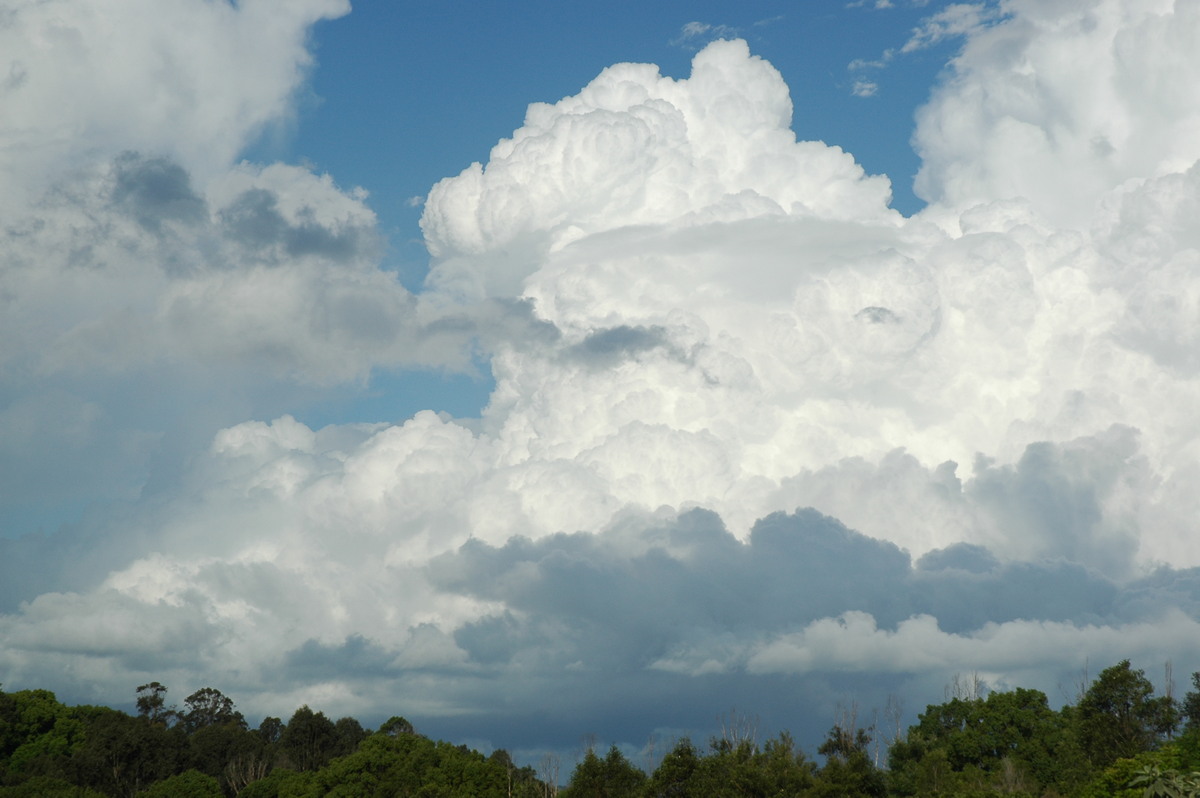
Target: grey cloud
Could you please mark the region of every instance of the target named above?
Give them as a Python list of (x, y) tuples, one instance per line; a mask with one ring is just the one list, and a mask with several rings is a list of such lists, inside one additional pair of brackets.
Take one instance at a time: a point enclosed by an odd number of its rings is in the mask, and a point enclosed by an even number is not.
[[(23, 395), (0, 386), (0, 503), (13, 507), (28, 502), (60, 501), (115, 494), (129, 497), (136, 494), (157, 438), (153, 432), (135, 427), (114, 430), (116, 417), (93, 396), (85, 397), (75, 390), (48, 387), (36, 396)], [(110, 466), (101, 470), (94, 467), (95, 462), (105, 462)]]
[(72, 593), (44, 593), (24, 606), (19, 618), (0, 616), (7, 649), (37, 654), (56, 654), (97, 658), (112, 658), (127, 669), (165, 668), (191, 665), (207, 658), (207, 654), (215, 650), (219, 633), (206, 618), (203, 606), (190, 602), (175, 606), (162, 602), (149, 605), (113, 590), (101, 590), (88, 596)]
[(558, 652), (562, 661), (578, 660), (624, 667), (642, 666), (692, 639), (740, 641), (799, 629), (813, 621), (857, 610), (871, 614), (881, 628), (891, 628), (914, 615), (933, 615), (944, 632), (963, 635), (987, 624), (1030, 619), (1100, 625), (1147, 618), (1164, 602), (1196, 605), (1196, 574), (1164, 574), (1123, 586), (1076, 563), (1054, 560), (1002, 563), (981, 546), (961, 545), (930, 553), (914, 567), (908, 555), (893, 544), (858, 533), (810, 509), (760, 519), (745, 544), (734, 539), (711, 512), (696, 509), (680, 516), (677, 522), (647, 530), (641, 551), (631, 553), (619, 544), (616, 532), (554, 536), (535, 541), (516, 537), (498, 548), (476, 540), (434, 560), (428, 568), (434, 585), (445, 591), (503, 603), (509, 611), (459, 629), (455, 638), (475, 658), (486, 665), (515, 658), (518, 645), (543, 645), (542, 628), (566, 628), (575, 650)]
[(492, 616), (460, 626), (453, 634), (455, 642), (466, 651), (472, 660), (487, 665), (511, 661), (521, 647), (528, 646), (531, 641), (525, 631), (510, 612), (497, 616)]
[(956, 569), (975, 574), (987, 573), (1000, 567), (1000, 561), (985, 547), (967, 543), (957, 543), (942, 549), (931, 550), (921, 557), (916, 564), (917, 570), (936, 571)]
[(297, 648), (284, 654), (284, 665), (289, 673), (310, 682), (333, 679), (383, 676), (395, 671), (389, 666), (394, 657), (377, 644), (360, 635), (349, 635), (341, 645), (328, 645), (311, 638)]
[[(986, 548), (1001, 561), (1057, 559), (1074, 562), (1117, 580), (1130, 578), (1136, 560), (1138, 536), (1154, 518), (1156, 479), (1143, 454), (1138, 430), (1118, 424), (1104, 431), (1063, 442), (1040, 441), (1026, 446), (1014, 463), (1002, 465), (978, 455), (970, 478), (962, 479), (953, 460), (930, 469), (903, 450), (895, 450), (874, 464), (854, 457), (781, 480), (776, 506), (810, 505), (870, 535), (900, 542), (922, 553), (963, 541)], [(960, 548), (937, 554), (919, 566), (926, 569), (962, 567), (971, 550)]]
[(538, 317), (533, 303), (524, 299), (488, 299), (468, 308), (439, 310), (415, 326), (413, 335), (423, 348), (435, 353), (446, 348), (464, 352), (471, 348), (477, 353), (488, 354), (498, 346), (513, 345), (530, 350), (552, 346), (561, 339), (562, 333), (554, 324)]
[(218, 213), (229, 232), (231, 238), (253, 248), (260, 248), (282, 241), (289, 226), (279, 211), (277, 195), (266, 189), (256, 188), (245, 191)]
[(1131, 583), (1121, 592), (1119, 608), (1124, 617), (1148, 617), (1161, 611), (1164, 606), (1178, 607), (1193, 618), (1200, 618), (1200, 568), (1176, 569), (1164, 566)]
[(963, 634), (980, 628), (987, 624), (1031, 619), (1082, 623), (1102, 623), (1123, 620), (1115, 611), (1120, 592), (1117, 584), (1074, 563), (1049, 561), (1009, 563), (985, 572), (972, 572), (955, 568), (914, 572), (906, 583), (913, 611), (937, 617), (941, 630), (953, 634)]
[(351, 226), (340, 229), (333, 229), (318, 222), (311, 210), (300, 212), (298, 223), (290, 223), (280, 210), (278, 196), (271, 191), (260, 187), (245, 191), (218, 213), (231, 238), (253, 249), (259, 250), (279, 244), (289, 257), (317, 256), (336, 261), (347, 261), (378, 248), (378, 244), (374, 230)]
[(204, 200), (193, 191), (189, 174), (177, 163), (162, 157), (145, 157), (135, 152), (128, 152), (115, 159), (115, 182), (112, 192), (112, 202), (132, 215), (143, 228), (154, 233), (160, 232), (164, 222), (177, 222), (185, 224), (198, 224), (207, 218), (207, 206)]
[[(887, 611), (881, 602), (864, 601), (854, 595), (862, 586), (873, 592), (889, 580), (886, 572), (856, 583), (856, 591), (846, 591), (842, 565), (832, 570), (830, 559), (853, 554), (864, 555), (860, 573), (866, 573), (872, 560), (906, 557), (893, 547), (865, 539), (814, 513), (769, 518), (757, 525), (748, 544), (739, 543), (711, 512), (696, 510), (681, 516), (679, 524), (650, 530), (648, 548), (630, 556), (603, 535), (557, 535), (534, 542), (519, 537), (498, 548), (475, 541), (429, 565), (434, 584), (446, 590), (503, 602), (520, 615), (523, 626), (561, 625), (574, 631), (576, 651), (565, 658), (643, 666), (663, 655), (682, 635), (691, 632), (722, 633), (800, 623), (851, 607)], [(890, 568), (890, 577), (904, 576), (900, 568)], [(510, 628), (516, 621), (511, 617), (504, 621)], [(681, 543), (684, 553), (672, 554)]]
[[(798, 632), (814, 622), (857, 610), (871, 614), (883, 634), (915, 616), (933, 616), (941, 633), (969, 638), (991, 625), (1029, 622), (1064, 623), (1102, 628), (1157, 619), (1165, 607), (1178, 606), (1197, 618), (1200, 572), (1164, 570), (1123, 585), (1075, 563), (1053, 560), (1003, 562), (979, 545), (959, 544), (928, 554), (915, 565), (896, 545), (866, 536), (810, 509), (760, 519), (746, 542), (735, 539), (712, 512), (696, 509), (667, 522), (650, 523), (633, 539), (628, 529), (613, 528), (598, 534), (560, 534), (534, 541), (517, 537), (498, 547), (474, 540), (432, 561), (427, 570), (434, 585), (445, 593), (501, 603), (505, 610), (459, 627), (453, 635), (473, 665), (494, 673), (508, 694), (524, 696), (535, 707), (554, 700), (556, 710), (585, 719), (591, 729), (610, 729), (634, 739), (653, 723), (678, 728), (712, 728), (716, 695), (745, 711), (762, 712), (804, 734), (817, 735), (833, 716), (839, 695), (882, 706), (888, 692), (939, 690), (954, 674), (911, 673), (886, 677), (869, 669), (861, 674), (812, 671), (799, 683), (745, 669), (744, 647)], [(700, 652), (691, 672), (667, 674), (656, 666), (683, 651)], [(643, 718), (628, 709), (651, 700), (662, 709)], [(777, 705), (778, 696), (799, 690), (806, 695)], [(438, 727), (461, 728), (461, 722), (441, 719)], [(622, 719), (605, 715), (616, 706), (628, 716)], [(495, 681), (479, 682), (480, 691), (495, 690)]]
[(571, 348), (571, 353), (582, 360), (598, 365), (609, 365), (653, 349), (669, 346), (669, 338), (666, 329), (658, 325), (645, 326), (637, 325), (622, 325), (593, 331), (582, 341)]
[(901, 320), (895, 313), (886, 307), (870, 306), (862, 309), (855, 314), (855, 319), (872, 324), (880, 324), (897, 323)]
[(1104, 433), (1061, 444), (1038, 442), (1028, 446), (1016, 465), (998, 467), (981, 457), (975, 465), (975, 476), (966, 488), (967, 496), (992, 512), (1003, 529), (1015, 530), (1037, 544), (1042, 556), (1057, 557), (1089, 566), (1116, 577), (1128, 574), (1137, 548), (1137, 526), (1119, 513), (1106, 512), (1105, 503), (1127, 485), (1136, 484), (1145, 467), (1138, 457), (1137, 431), (1117, 424)]

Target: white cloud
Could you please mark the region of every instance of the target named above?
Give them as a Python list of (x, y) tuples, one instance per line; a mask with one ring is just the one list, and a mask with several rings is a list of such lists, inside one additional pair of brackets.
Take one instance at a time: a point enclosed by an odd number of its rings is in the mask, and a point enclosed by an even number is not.
[(940, 43), (948, 38), (960, 37), (978, 33), (984, 26), (998, 18), (999, 14), (995, 9), (984, 3), (969, 4), (965, 3), (953, 3), (927, 18), (923, 19), (919, 28), (914, 29), (910, 38), (900, 49), (900, 53), (907, 53), (931, 47)]
[(0, 173), (6, 207), (36, 199), (40, 192), (74, 169), (129, 149), (171, 157), (202, 182), (226, 168), (255, 135), (288, 115), (293, 97), (313, 62), (305, 44), (308, 30), (315, 21), (340, 16), (350, 10), (347, 0), (302, 0), (279, 7), (272, 2), (206, 3), (189, 0), (114, 0), (101, 6), (80, 0), (20, 1), (8, 7), (0, 34), (0, 50), (6, 54), (9, 76), (0, 89), (5, 111), (0, 127), (6, 144), (0, 157)]
[[(773, 639), (750, 653), (745, 666), (751, 673), (864, 670), (984, 672), (1003, 684), (1018, 683), (1010, 674), (1039, 667), (1065, 671), (1077, 666), (1079, 651), (1094, 652), (1100, 661), (1152, 658), (1165, 648), (1175, 648), (1178, 640), (1194, 639), (1200, 625), (1194, 617), (1172, 609), (1160, 619), (1147, 623), (1107, 626), (1027, 620), (988, 624), (969, 635), (951, 635), (940, 630), (936, 619), (927, 615), (915, 616), (900, 623), (894, 631), (881, 630), (868, 613), (854, 612), (813, 622), (801, 632)], [(1194, 645), (1180, 651), (1193, 657), (1200, 653)]]
[(1197, 63), (1187, 50), (1200, 28), (1200, 13), (1193, 4), (1092, 0), (1073, 6), (1017, 2), (1006, 4), (1010, 18), (974, 34), (952, 65), (953, 74), (919, 113), (915, 144), (924, 161), (915, 186), (920, 197), (960, 207), (987, 199), (1022, 196), (1053, 223), (1086, 227), (1103, 195), (1129, 181), (1182, 171), (1200, 157)]
[[(519, 293), (520, 283), (544, 254), (585, 236), (631, 226), (735, 220), (772, 213), (895, 223), (885, 206), (891, 192), (886, 178), (866, 176), (852, 158), (839, 149), (814, 142), (796, 142), (790, 128), (792, 105), (780, 74), (765, 61), (750, 55), (744, 41), (720, 41), (709, 46), (696, 57), (691, 78), (678, 81), (661, 76), (652, 65), (620, 64), (607, 69), (579, 94), (553, 105), (531, 104), (523, 127), (493, 149), (487, 168), (475, 163), (457, 177), (443, 180), (431, 190), (421, 222), (431, 251), (440, 260), (431, 278), (438, 286), (472, 294)], [(471, 260), (487, 252), (487, 260)]]
[(9, 536), (25, 531), (20, 523), (53, 525), (81, 514), (88, 503), (134, 499), (163, 484), (218, 430), (256, 413), (270, 417), (331, 394), (337, 385), (365, 385), (376, 370), (413, 367), (473, 371), (481, 332), (493, 337), (553, 334), (549, 326), (531, 319), (528, 305), (509, 299), (466, 307), (414, 297), (380, 263), (383, 243), (365, 193), (293, 165), (232, 163), (265, 125), (285, 123), (313, 60), (306, 46), (312, 23), (347, 12), (345, 0), (303, 0), (280, 10), (264, 2), (113, 2), (100, 15), (91, 3), (19, 3), (5, 11), (0, 41), (17, 77), (6, 88), (0, 159), (0, 237), (0, 499), (17, 510)]
[[(695, 49), (698, 43), (705, 44), (720, 39), (730, 39), (739, 36), (739, 32), (737, 28), (721, 24), (713, 24), (696, 21), (692, 21), (683, 25), (680, 30), (679, 36), (671, 41), (672, 45)], [(769, 24), (772, 20), (764, 20), (756, 23), (756, 25)]]
[(852, 92), (855, 96), (864, 97), (871, 97), (878, 93), (879, 88), (877, 82), (861, 79), (856, 79), (853, 84), (852, 88)]
[[(993, 4), (984, 2), (975, 4), (961, 3), (951, 3), (935, 13), (921, 19), (918, 26), (912, 29), (908, 39), (900, 47), (888, 47), (875, 59), (856, 58), (846, 66), (852, 77), (851, 92), (854, 96), (865, 97), (873, 96), (879, 91), (878, 81), (869, 79), (861, 73), (867, 69), (881, 70), (890, 66), (896, 58), (931, 48), (950, 40), (959, 40), (976, 34), (988, 26), (1004, 18), (1004, 11)], [(874, 9), (889, 9), (895, 7), (889, 0), (877, 0)], [(912, 2), (913, 7), (922, 7), (928, 4), (924, 2)], [(865, 2), (853, 3), (847, 7), (864, 6)]]

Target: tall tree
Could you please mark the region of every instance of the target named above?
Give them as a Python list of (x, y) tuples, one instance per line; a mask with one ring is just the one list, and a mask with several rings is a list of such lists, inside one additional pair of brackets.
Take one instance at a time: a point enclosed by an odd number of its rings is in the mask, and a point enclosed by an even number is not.
[(279, 717), (267, 716), (262, 721), (256, 731), (266, 745), (272, 745), (279, 742), (284, 726), (283, 722)]
[(141, 685), (136, 688), (137, 699), (136, 704), (138, 715), (158, 725), (168, 726), (175, 722), (178, 714), (174, 707), (166, 707), (165, 701), (168, 688), (156, 681)]
[(1095, 768), (1103, 768), (1120, 758), (1128, 758), (1154, 748), (1163, 736), (1169, 733), (1176, 725), (1177, 709), (1169, 696), (1155, 697), (1153, 687), (1142, 671), (1133, 669), (1128, 659), (1102, 671), (1080, 701), (1076, 711), (1079, 738), (1085, 752)]
[(348, 716), (338, 719), (334, 725), (336, 740), (333, 752), (333, 756), (344, 756), (354, 752), (362, 741), (369, 736), (357, 719)]
[(180, 771), (186, 740), (181, 731), (112, 710), (106, 710), (93, 717), (86, 729), (84, 742), (72, 760), (76, 783), (95, 787), (113, 796), (132, 796), (156, 782)]
[(582, 761), (575, 767), (566, 795), (570, 798), (638, 798), (647, 776), (639, 769), (630, 763), (614, 744), (603, 759), (598, 757), (593, 750), (589, 750)]
[(236, 709), (234, 702), (215, 688), (205, 687), (189, 695), (184, 702), (186, 708), (181, 717), (185, 730), (190, 733), (209, 726), (230, 724), (245, 729), (246, 725), (244, 718)]
[(830, 731), (825, 742), (819, 747), (818, 752), (826, 757), (826, 764), (820, 769), (812, 794), (824, 798), (849, 796), (881, 798), (887, 794), (887, 784), (884, 774), (876, 767), (869, 754), (872, 737), (867, 730), (849, 725), (837, 724)]
[(334, 755), (338, 740), (335, 725), (321, 712), (314, 712), (306, 705), (296, 710), (281, 734), (279, 744), (282, 751), (292, 766), (299, 771), (315, 770), (325, 765)]
[(1186, 718), (1185, 727), (1186, 731), (1200, 731), (1200, 670), (1192, 674), (1191, 678), (1194, 689), (1186, 694), (1180, 708), (1180, 714)]

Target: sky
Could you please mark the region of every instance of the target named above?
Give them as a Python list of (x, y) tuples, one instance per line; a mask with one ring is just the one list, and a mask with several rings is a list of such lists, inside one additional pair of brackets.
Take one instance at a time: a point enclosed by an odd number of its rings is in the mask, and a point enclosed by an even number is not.
[(1200, 668), (1200, 423), (1200, 65), (1196, 0), (1006, 0), (1002, 2), (470, 3), (220, 0), (2, 0), (0, 8), (0, 480), (0, 685), (53, 689), (61, 700), (132, 708), (135, 686), (157, 679), (177, 702), (204, 685), (222, 689), (252, 721), (308, 706), (375, 725), (399, 713), (424, 733), (538, 762), (549, 751), (569, 759), (585, 739), (617, 744), (645, 764), (654, 740), (708, 736), (733, 714), (793, 733), (810, 750), (847, 709), (884, 730), (889, 705), (908, 723), (966, 673), (995, 690), (1030, 687), (1071, 702), (1088, 675), (1128, 657), (1163, 688), (1165, 662), (1182, 676)]

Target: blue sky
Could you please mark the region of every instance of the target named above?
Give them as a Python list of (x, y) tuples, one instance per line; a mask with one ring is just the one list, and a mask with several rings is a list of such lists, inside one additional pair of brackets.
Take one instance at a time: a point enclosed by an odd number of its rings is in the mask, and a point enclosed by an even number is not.
[[(882, 87), (870, 99), (854, 96), (854, 60), (877, 61), (887, 49), (899, 49), (939, 4), (898, 4), (884, 9), (822, 0), (809, 3), (659, 3), (651, 4), (534, 2), (520, 5), (469, 3), (417, 7), (389, 2), (358, 2), (350, 15), (316, 24), (312, 37), (318, 64), (294, 127), (261, 150), (264, 156), (308, 160), (346, 185), (361, 185), (371, 192), (372, 206), (393, 232), (394, 261), (408, 286), (418, 288), (428, 262), (416, 225), (421, 209), (410, 204), (434, 183), (485, 157), (495, 142), (520, 126), (529, 102), (553, 102), (576, 91), (609, 64), (626, 61), (658, 64), (665, 76), (686, 77), (694, 52), (711, 38), (740, 36), (782, 73), (792, 92), (797, 136), (842, 146), (870, 171), (891, 176), (897, 209), (910, 214), (924, 205), (911, 192), (918, 161), (909, 144), (915, 109), (926, 100), (956, 41), (899, 58), (883, 69), (862, 70)], [(694, 21), (712, 28), (688, 37), (683, 28)]]
[[(886, 50), (898, 50), (939, 5), (903, 3), (888, 7), (821, 0), (803, 3), (574, 3), (540, 2), (522, 4), (464, 3), (418, 6), (379, 1), (355, 3), (353, 13), (315, 25), (312, 35), (317, 64), (295, 119), (249, 150), (251, 159), (305, 162), (332, 175), (341, 186), (364, 186), (390, 244), (384, 263), (412, 290), (419, 290), (429, 265), (418, 225), (421, 199), (433, 184), (486, 157), (492, 146), (520, 126), (529, 102), (552, 102), (573, 93), (611, 63), (628, 61), (658, 64), (665, 76), (686, 77), (695, 51), (716, 37), (743, 37), (782, 73), (792, 92), (797, 136), (843, 147), (870, 173), (885, 174), (892, 180), (893, 207), (909, 215), (924, 205), (911, 189), (919, 162), (909, 143), (915, 109), (924, 102), (957, 42), (954, 38), (875, 67), (851, 68), (854, 61), (878, 62)], [(311, 408), (298, 417), (317, 426), (340, 420), (394, 420), (428, 407), (460, 415), (477, 415), (493, 387), (484, 368), (476, 375), (376, 374), (366, 395)], [(879, 89), (867, 98), (853, 93), (858, 78), (874, 81)], [(699, 22), (704, 29), (689, 34), (686, 25)]]
[(909, 721), (959, 674), (976, 674), (990, 689), (1039, 688), (1058, 704), (1080, 673), (1128, 658), (1154, 674), (1165, 659), (1182, 675), (1200, 667), (1200, 468), (1200, 246), (1199, 5), (1158, 0), (837, 3), (443, 4), (173, 0), (53, 0), (16, 7), (0, 31), (0, 52), (13, 53), (0, 100), (0, 684), (54, 689), (63, 700), (131, 707), (134, 687), (157, 679), (178, 696), (215, 685), (252, 720), (307, 705), (373, 725), (401, 713), (425, 732), (539, 761), (549, 751), (570, 758), (585, 733), (641, 758), (648, 740), (707, 735), (730, 709), (760, 718), (763, 732), (790, 727), (809, 752), (845, 706), (865, 717), (900, 698)]

